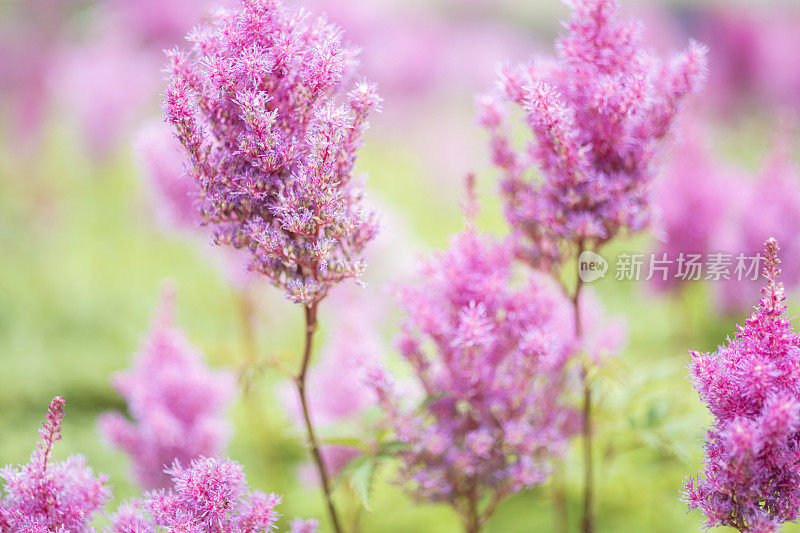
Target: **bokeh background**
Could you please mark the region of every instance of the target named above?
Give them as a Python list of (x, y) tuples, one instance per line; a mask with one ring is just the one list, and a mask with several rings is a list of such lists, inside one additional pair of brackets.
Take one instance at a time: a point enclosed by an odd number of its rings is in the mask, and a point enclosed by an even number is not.
[[(127, 368), (151, 322), (165, 279), (177, 289), (177, 324), (213, 365), (231, 367), (247, 378), (230, 414), (235, 427), (227, 454), (244, 464), (252, 487), (285, 494), (284, 516), (324, 516), (318, 489), (305, 471), (306, 456), (283, 375), (264, 361), (277, 360), (294, 367), (302, 336), (301, 311), (268, 285), (238, 272), (237, 260), (212, 248), (203, 232), (178, 223), (152, 165), (168, 142), (158, 137), (164, 49), (180, 43), (187, 30), (219, 2), (209, 0), (0, 0), (0, 463), (26, 462), (49, 398), (59, 393), (68, 401), (64, 437), (55, 454), (85, 453), (94, 469), (110, 475), (117, 503), (137, 494), (124, 456), (103, 443), (94, 424), (99, 412), (126, 407), (108, 381), (114, 372)], [(497, 65), (549, 52), (569, 10), (557, 0), (310, 0), (303, 5), (341, 25), (347, 39), (361, 47), (362, 72), (379, 83), (385, 110), (374, 118), (357, 166), (369, 175), (368, 198), (383, 214), (384, 234), (371, 249), (367, 286), (322, 311), (322, 347), (341, 306), (379, 306), (381, 319), (368, 326), (378, 339), (375, 356), (403, 373), (393, 346), (398, 318), (386, 291), (389, 283), (410, 275), (417, 258), (443, 247), (463, 223), (459, 202), (464, 174), (476, 171), (482, 204), (480, 228), (501, 235), (506, 231), (484, 134), (475, 123), (475, 95), (492, 89)], [(684, 242), (695, 251), (750, 251), (773, 233), (783, 242), (788, 283), (794, 288), (800, 276), (800, 175), (796, 170), (796, 113), (800, 110), (799, 7), (796, 2), (668, 2), (621, 0), (623, 11), (644, 20), (648, 45), (663, 51), (682, 49), (690, 37), (710, 46), (710, 73), (705, 92), (690, 104), (666, 154), (656, 196), (664, 222), (650, 234), (616, 244), (608, 253), (677, 251)], [(609, 315), (623, 318), (628, 335), (623, 350), (605, 366), (599, 380), (597, 492), (599, 531), (697, 532), (700, 514), (688, 514), (679, 499), (681, 480), (699, 469), (702, 429), (710, 420), (687, 379), (688, 349), (712, 350), (744, 319), (757, 294), (757, 285), (695, 282), (666, 287), (644, 282), (618, 282), (612, 276), (593, 284)], [(418, 505), (393, 484), (393, 466), (388, 462), (378, 473), (371, 512), (362, 510), (348, 486), (336, 490), (348, 518), (364, 532), (458, 532), (458, 518), (444, 506)], [(512, 497), (500, 507), (487, 532), (554, 531), (552, 484)], [(580, 463), (576, 449), (560, 464), (558, 478), (568, 493), (571, 531), (578, 526)], [(376, 413), (365, 412), (359, 419), (322, 430), (327, 435), (360, 434), (375, 421)], [(157, 140), (142, 142), (143, 129)]]

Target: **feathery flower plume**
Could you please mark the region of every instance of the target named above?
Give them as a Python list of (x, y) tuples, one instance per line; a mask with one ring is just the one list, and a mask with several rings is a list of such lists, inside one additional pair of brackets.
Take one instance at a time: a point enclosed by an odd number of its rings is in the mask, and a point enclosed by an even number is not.
[(197, 27), (188, 36), (194, 47), (188, 52), (176, 49), (169, 52), (170, 82), (162, 101), (168, 121), (174, 126), (189, 158), (188, 174), (196, 181), (204, 204), (202, 215), (218, 243), (251, 250), (251, 266), (285, 291), (291, 300), (308, 306), (321, 300), (331, 285), (348, 278), (358, 278), (364, 269), (363, 247), (377, 232), (376, 216), (359, 207), (363, 191), (352, 172), (368, 113), (381, 106), (374, 84), (358, 81), (339, 103), (346, 83), (353, 75), (355, 51), (342, 45), (341, 32), (321, 19), (312, 21), (302, 12), (286, 12), (277, 0), (242, 0), (236, 9), (219, 13), (210, 25)]
[[(679, 124), (680, 138), (671, 151), (656, 185), (654, 199), (659, 237), (662, 241), (655, 250), (657, 257), (666, 257), (672, 260), (665, 275), (654, 275), (652, 280), (655, 288), (662, 290), (677, 290), (683, 273), (677, 258), (720, 252), (720, 241), (726, 225), (732, 225), (739, 205), (752, 205), (747, 202), (750, 188), (742, 172), (721, 163), (712, 151), (707, 134), (688, 120)], [(755, 247), (756, 252), (763, 241), (763, 236)]]
[[(725, 231), (720, 240), (719, 249), (732, 253), (733, 267), (737, 266), (737, 255), (742, 254), (748, 257), (756, 256), (764, 240), (771, 236), (780, 242), (785, 266), (782, 270), (782, 282), (791, 290), (800, 285), (800, 240), (795, 229), (800, 222), (800, 173), (794, 160), (788, 139), (795, 139), (785, 126), (781, 126), (771, 154), (753, 182), (742, 187), (746, 196), (745, 201), (734, 203), (734, 220), (725, 226)], [(754, 276), (747, 276), (741, 281), (733, 277), (714, 284), (717, 302), (724, 312), (741, 311), (758, 296), (758, 283)], [(753, 205), (758, 205), (758, 216), (753, 216)]]
[(777, 241), (771, 239), (766, 242), (764, 277), (768, 280), (758, 304), (744, 324), (738, 327), (735, 336), (714, 353), (704, 354), (693, 352), (690, 370), (695, 389), (716, 420), (707, 433), (703, 476), (697, 479), (687, 478), (684, 483), (684, 498), (689, 508), (702, 510), (708, 527), (729, 526), (743, 532), (762, 533), (777, 531), (782, 522), (797, 520), (800, 504), (800, 377), (800, 338), (788, 318), (783, 285), (778, 280), (780, 273)]
[(332, 286), (346, 279), (358, 279), (365, 268), (364, 248), (377, 232), (377, 218), (361, 206), (362, 190), (353, 170), (368, 112), (379, 109), (381, 101), (374, 84), (359, 80), (344, 94), (354, 74), (355, 51), (343, 45), (341, 31), (321, 18), (312, 21), (305, 13), (285, 10), (279, 0), (240, 0), (236, 8), (219, 12), (211, 24), (198, 27), (187, 36), (194, 46), (189, 52), (176, 49), (168, 53), (170, 80), (162, 101), (167, 119), (176, 131), (188, 155), (190, 176), (196, 181), (204, 207), (200, 213), (217, 243), (250, 250), (251, 268), (285, 291), (289, 299), (304, 306), (306, 336), (301, 365), (294, 382), (301, 400), (309, 445), (322, 481), (322, 487), (334, 531), (342, 531), (331, 496), (331, 485), (322, 459), (308, 407), (306, 373), (310, 365), (319, 304)]
[(173, 325), (174, 292), (167, 288), (163, 293), (159, 312), (131, 370), (117, 375), (113, 382), (115, 387), (126, 400), (132, 421), (120, 413), (104, 413), (97, 419), (101, 432), (113, 445), (126, 453), (132, 461), (135, 477), (142, 487), (153, 488), (166, 486), (170, 481), (162, 469), (176, 460), (187, 462), (196, 457), (220, 453), (224, 448), (228, 435), (228, 426), (224, 414), (233, 396), (235, 383), (232, 375), (224, 371), (214, 371), (206, 367), (200, 354)]
[(90, 523), (94, 516), (112, 497), (105, 475), (95, 476), (82, 456), (74, 455), (61, 462), (52, 462), (52, 448), (61, 438), (61, 428), (64, 415), (64, 400), (60, 397), (54, 397), (50, 404), (45, 422), (39, 432), (42, 440), (38, 442), (28, 464), (17, 467), (7, 466), (0, 471), (0, 475), (5, 481), (0, 501), (0, 533), (17, 533), (21, 532), (42, 533), (50, 532), (81, 533), (91, 531)]
[[(172, 531), (230, 533), (249, 533), (270, 532), (276, 530), (280, 515), (276, 509), (283, 499), (279, 496), (249, 489), (242, 466), (236, 460), (201, 457), (192, 460), (188, 467), (177, 461), (164, 471), (170, 478), (170, 486), (165, 489), (149, 492), (140, 500), (134, 500), (123, 505), (112, 518), (111, 532), (116, 533), (156, 533), (163, 530)], [(290, 528), (293, 533), (313, 533), (316, 529), (313, 521), (295, 521)]]
[[(568, 25), (569, 32), (556, 42), (556, 59), (540, 59), (530, 64), (503, 68), (496, 93), (480, 98), (480, 124), (490, 132), (493, 163), (501, 170), (506, 217), (513, 229), (519, 257), (542, 270), (555, 270), (582, 244), (598, 247), (624, 230), (638, 232), (650, 222), (648, 193), (657, 149), (686, 96), (699, 86), (705, 71), (705, 48), (693, 42), (683, 54), (665, 62), (643, 48), (640, 23), (619, 20), (616, 0), (569, 0), (573, 13)], [(524, 115), (525, 123), (533, 139), (522, 150), (513, 146), (506, 106), (513, 102)], [(536, 167), (543, 173), (543, 180), (535, 180), (532, 175)]]
[(398, 289), (399, 300), (407, 313), (399, 346), (425, 393), (425, 400), (412, 411), (400, 406), (386, 373), (373, 366), (368, 377), (399, 439), (408, 447), (400, 452), (402, 478), (420, 499), (449, 503), (462, 516), (468, 531), (476, 531), (488, 520), (497, 504), (505, 497), (524, 488), (540, 484), (548, 478), (550, 461), (562, 452), (570, 436), (579, 429), (575, 414), (564, 402), (562, 391), (568, 376), (565, 368), (574, 348), (572, 335), (562, 336), (558, 319), (568, 313), (566, 300), (539, 277), (531, 278), (523, 288), (511, 287), (513, 256), (511, 245), (479, 235), (471, 226), (453, 240), (450, 248), (422, 268), (417, 284)]

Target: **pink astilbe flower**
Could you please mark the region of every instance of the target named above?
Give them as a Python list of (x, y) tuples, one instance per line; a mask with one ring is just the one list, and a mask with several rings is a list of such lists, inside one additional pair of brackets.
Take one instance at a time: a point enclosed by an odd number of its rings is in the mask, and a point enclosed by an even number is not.
[(795, 332), (787, 315), (783, 285), (777, 280), (780, 275), (777, 241), (771, 239), (766, 242), (765, 278), (767, 282), (758, 305), (732, 339), (715, 353), (703, 354), (692, 352), (691, 377), (701, 400), (706, 403), (715, 420), (708, 432), (705, 444), (705, 466), (702, 478), (685, 480), (684, 498), (689, 508), (702, 510), (708, 527), (729, 526), (744, 532), (776, 532), (781, 523), (797, 519), (800, 503), (800, 336)]
[[(782, 280), (787, 288), (794, 289), (800, 285), (800, 241), (796, 229), (800, 223), (800, 172), (792, 157), (787, 135), (776, 142), (774, 149), (756, 178), (749, 183), (740, 187), (745, 201), (729, 202), (734, 208), (734, 220), (725, 225), (725, 230), (720, 237), (718, 248), (731, 255), (732, 273), (739, 267), (739, 256), (756, 257), (764, 240), (772, 236), (781, 243), (784, 266)], [(757, 272), (753, 270), (753, 275), (748, 275), (752, 261), (747, 261), (739, 271), (742, 276), (734, 275), (713, 285), (717, 304), (723, 312), (742, 311), (758, 294)], [(753, 213), (753, 206), (757, 206), (757, 217)]]
[(0, 471), (0, 475), (5, 481), (0, 502), (0, 533), (45, 533), (49, 532), (80, 533), (92, 531), (90, 524), (93, 518), (112, 497), (105, 475), (95, 476), (82, 456), (74, 455), (61, 462), (53, 462), (52, 449), (56, 442), (61, 439), (61, 428), (64, 415), (63, 409), (66, 402), (60, 397), (54, 397), (50, 404), (45, 422), (39, 432), (42, 440), (38, 442), (29, 463), (15, 468), (8, 465)]
[(184, 170), (185, 159), (181, 144), (177, 140), (169, 127), (163, 124), (153, 123), (145, 126), (137, 133), (134, 145), (139, 164), (148, 184), (161, 221), (174, 229), (196, 232), (202, 220), (199, 214), (196, 197), (196, 186)]
[[(670, 153), (657, 184), (653, 200), (658, 220), (658, 235), (661, 241), (654, 252), (657, 258), (666, 258), (670, 261), (666, 268), (666, 273), (656, 273), (651, 280), (657, 289), (676, 289), (687, 269), (681, 266), (681, 253), (684, 261), (694, 255), (706, 256), (720, 251), (720, 240), (726, 226), (733, 223), (738, 206), (747, 204), (749, 187), (741, 172), (720, 162), (714, 153), (706, 135), (701, 134), (698, 128), (687, 123), (680, 126), (681, 138)], [(764, 241), (762, 237), (756, 248)]]
[[(165, 471), (171, 482), (168, 488), (146, 493), (143, 499), (125, 503), (112, 518), (111, 532), (116, 533), (154, 533), (164, 531), (201, 533), (258, 533), (275, 531), (280, 515), (276, 509), (283, 499), (279, 496), (249, 489), (242, 466), (234, 460), (202, 457), (192, 460), (188, 467), (177, 461)], [(291, 527), (293, 533), (313, 533), (316, 529), (313, 521), (296, 521)]]
[(760, 3), (748, 3), (725, 5), (713, 3), (701, 6), (695, 14), (699, 34), (710, 47), (709, 60), (712, 67), (709, 77), (708, 97), (704, 103), (724, 114), (733, 114), (749, 108), (773, 109), (777, 106), (790, 106), (796, 110), (800, 104), (800, 74), (797, 69), (786, 67), (794, 62), (792, 52), (800, 42), (796, 29), (800, 16), (800, 9), (788, 3), (779, 6)]
[(183, 334), (173, 327), (173, 294), (167, 290), (162, 298), (161, 309), (130, 371), (119, 374), (113, 379), (114, 386), (126, 400), (132, 421), (119, 413), (104, 413), (98, 421), (101, 432), (113, 445), (126, 453), (132, 459), (134, 476), (143, 487), (152, 488), (165, 486), (169, 481), (162, 469), (176, 460), (187, 462), (195, 457), (220, 453), (227, 442), (228, 424), (224, 415), (233, 396), (235, 383), (232, 375), (228, 372), (211, 370), (206, 367), (199, 352), (189, 345)]
[(311, 22), (305, 14), (285, 11), (277, 0), (242, 0), (236, 9), (218, 14), (211, 25), (199, 27), (188, 35), (194, 46), (189, 53), (177, 49), (170, 52), (170, 81), (163, 100), (167, 119), (175, 128), (189, 158), (189, 175), (196, 181), (205, 204), (202, 214), (218, 243), (251, 250), (251, 267), (267, 277), (294, 301), (308, 306), (321, 300), (331, 285), (348, 278), (358, 278), (364, 269), (363, 248), (378, 230), (375, 216), (360, 207), (362, 191), (352, 172), (367, 114), (381, 104), (374, 85), (358, 81), (343, 99), (344, 83), (353, 75), (354, 51), (342, 45), (340, 31), (320, 18)]
[[(397, 290), (406, 315), (399, 346), (427, 397), (413, 412), (399, 405), (387, 374), (373, 366), (369, 378), (400, 439), (408, 447), (400, 452), (402, 479), (411, 482), (414, 493), (424, 500), (449, 502), (473, 527), (487, 520), (495, 503), (509, 494), (543, 482), (549, 475), (549, 462), (563, 450), (569, 438), (578, 429), (572, 409), (565, 405), (562, 392), (567, 378), (565, 367), (573, 351), (573, 336), (563, 336), (557, 321), (567, 303), (558, 291), (546, 285), (541, 278), (531, 278), (523, 288), (512, 288), (512, 248), (506, 243), (498, 243), (469, 229), (455, 238), (450, 248), (422, 268), (417, 284)], [(476, 516), (468, 510), (487, 501), (485, 508)]]
[[(502, 69), (498, 93), (481, 98), (480, 123), (490, 132), (493, 163), (501, 170), (506, 215), (516, 238), (517, 254), (532, 265), (548, 270), (557, 267), (575, 251), (575, 245), (600, 246), (623, 230), (638, 232), (650, 222), (648, 191), (651, 181), (657, 149), (686, 96), (697, 88), (705, 71), (705, 48), (693, 42), (683, 54), (665, 63), (642, 47), (640, 25), (633, 21), (618, 21), (616, 0), (570, 0), (573, 13), (568, 25), (569, 32), (556, 42), (557, 60), (542, 59), (530, 64)], [(505, 106), (509, 101), (520, 108), (534, 141), (521, 150), (513, 147)], [(543, 173), (543, 180), (533, 180), (530, 175), (536, 167)]]
[(64, 111), (93, 155), (104, 157), (117, 147), (124, 134), (130, 131), (140, 118), (142, 112), (152, 101), (152, 95), (158, 92), (159, 80), (155, 74), (158, 70), (158, 58), (137, 48), (137, 43), (130, 35), (107, 28), (102, 28), (87, 42), (63, 45), (58, 52), (56, 61), (49, 74), (50, 96), (55, 105)]
[(78, 1), (66, 0), (55, 2), (48, 0), (32, 0), (24, 2), (3, 2), (0, 23), (0, 112), (3, 116), (3, 133), (10, 133), (5, 140), (19, 147), (29, 141), (37, 139), (45, 122), (48, 118), (47, 85), (48, 72), (57, 65), (57, 53), (65, 35), (69, 31), (70, 12), (78, 5)]

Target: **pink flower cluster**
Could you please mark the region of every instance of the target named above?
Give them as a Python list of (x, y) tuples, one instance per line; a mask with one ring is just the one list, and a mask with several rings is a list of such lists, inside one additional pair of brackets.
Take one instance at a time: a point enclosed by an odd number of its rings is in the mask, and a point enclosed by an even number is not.
[(352, 172), (368, 113), (381, 105), (374, 84), (358, 81), (346, 96), (346, 104), (337, 103), (345, 84), (353, 75), (354, 51), (342, 45), (340, 31), (320, 18), (311, 22), (303, 12), (286, 12), (276, 0), (242, 0), (236, 9), (219, 13), (211, 25), (198, 27), (188, 37), (194, 46), (189, 53), (177, 49), (170, 52), (170, 83), (162, 100), (168, 120), (174, 127), (189, 157), (189, 175), (196, 181), (204, 204), (202, 214), (218, 243), (251, 250), (251, 267), (285, 290), (290, 300), (307, 305), (320, 301), (331, 285), (348, 278), (358, 278), (364, 269), (363, 247), (377, 232), (376, 216), (360, 207), (362, 189)]
[[(680, 137), (669, 154), (656, 185), (653, 204), (657, 214), (657, 232), (661, 242), (654, 252), (661, 258), (665, 253), (672, 261), (666, 280), (658, 276), (653, 278), (659, 289), (677, 289), (679, 281), (676, 258), (681, 254), (707, 254), (720, 252), (720, 239), (725, 227), (732, 224), (737, 206), (746, 204), (745, 198), (749, 187), (738, 169), (722, 164), (713, 152), (707, 132), (687, 121), (679, 127)], [(756, 249), (764, 242), (765, 237), (759, 241)]]
[(797, 519), (800, 506), (800, 373), (800, 336), (795, 332), (787, 315), (783, 285), (777, 280), (780, 275), (777, 241), (771, 239), (766, 242), (766, 263), (764, 274), (767, 282), (758, 305), (732, 339), (715, 353), (703, 354), (692, 352), (691, 377), (702, 401), (706, 403), (715, 420), (705, 443), (705, 468), (701, 479), (686, 479), (684, 497), (689, 507), (702, 510), (708, 526), (730, 526), (742, 531), (763, 533), (777, 531), (781, 523)]
[(548, 476), (550, 460), (559, 454), (577, 428), (576, 420), (562, 393), (568, 378), (566, 365), (575, 348), (570, 325), (563, 325), (559, 319), (566, 315), (566, 301), (540, 278), (531, 278), (522, 289), (512, 287), (512, 246), (481, 236), (471, 229), (457, 236), (448, 250), (423, 267), (417, 284), (398, 289), (399, 300), (407, 313), (400, 342), (401, 353), (410, 364), (426, 398), (411, 412), (399, 403), (387, 374), (373, 367), (369, 378), (400, 440), (406, 446), (400, 453), (403, 479), (411, 482), (417, 495), (428, 500), (449, 502), (464, 516), (486, 496), (498, 500), (521, 489), (542, 483)]
[[(786, 266), (782, 279), (788, 289), (796, 288), (800, 283), (800, 241), (794, 229), (800, 222), (800, 171), (793, 160), (789, 144), (795, 137), (786, 125), (778, 125), (773, 149), (759, 170), (754, 173), (721, 160), (715, 153), (706, 136), (694, 126), (684, 125), (680, 130), (682, 139), (671, 154), (658, 183), (654, 204), (659, 211), (662, 243), (656, 249), (657, 256), (665, 254), (673, 263), (666, 282), (655, 276), (660, 287), (674, 289), (680, 287), (675, 276), (679, 254), (728, 254), (734, 268), (737, 256), (756, 257), (766, 239), (772, 236), (781, 242)], [(749, 275), (741, 280), (733, 275), (714, 283), (712, 288), (718, 308), (724, 312), (741, 312), (757, 297), (760, 284)], [(753, 216), (753, 205), (758, 205), (758, 216)]]
[(228, 425), (224, 415), (234, 393), (234, 378), (229, 372), (209, 370), (203, 362), (201, 354), (189, 345), (183, 334), (173, 327), (173, 293), (167, 290), (162, 298), (161, 309), (136, 359), (132, 370), (118, 375), (114, 378), (114, 385), (127, 402), (130, 420), (120, 413), (104, 413), (98, 420), (100, 430), (111, 443), (125, 452), (132, 460), (135, 477), (142, 486), (152, 488), (165, 486), (169, 481), (162, 469), (176, 460), (186, 462), (199, 456), (213, 455), (222, 452), (228, 437)]
[[(795, 229), (800, 222), (800, 172), (794, 160), (788, 139), (795, 139), (788, 135), (776, 141), (772, 152), (756, 176), (748, 182), (732, 185), (744, 191), (746, 201), (728, 202), (733, 211), (733, 222), (727, 225), (720, 239), (720, 248), (735, 253), (755, 255), (766, 238), (774, 237), (781, 243), (785, 266), (782, 270), (782, 279), (786, 286), (795, 289), (800, 285), (800, 239)], [(740, 310), (746, 307), (758, 294), (757, 281), (750, 280), (740, 284), (732, 279), (719, 285), (718, 303), (725, 311)], [(753, 206), (757, 206), (758, 216), (753, 216)]]
[[(642, 46), (640, 25), (634, 21), (618, 21), (616, 0), (570, 0), (573, 13), (568, 25), (569, 32), (556, 42), (557, 60), (541, 59), (526, 65), (503, 68), (497, 93), (481, 98), (480, 122), (490, 133), (493, 162), (503, 173), (502, 189), (506, 203), (506, 216), (513, 227), (520, 257), (533, 265), (548, 270), (559, 265), (574, 252), (574, 245), (600, 245), (624, 230), (638, 232), (650, 222), (648, 190), (652, 180), (654, 156), (683, 100), (699, 86), (705, 71), (705, 48), (693, 42), (684, 54), (664, 63)], [(534, 141), (520, 150), (513, 146), (505, 103), (513, 103), (520, 108)], [(530, 175), (537, 167), (545, 177), (537, 181)]]
[(710, 48), (710, 63), (714, 66), (710, 73), (708, 105), (720, 111), (730, 113), (753, 107), (760, 109), (788, 106), (796, 110), (800, 105), (800, 72), (794, 68), (787, 68), (794, 60), (792, 52), (800, 43), (800, 38), (795, 30), (800, 19), (800, 10), (796, 5), (788, 3), (779, 7), (761, 3), (750, 3), (735, 5), (702, 5), (696, 14), (698, 31)]
[[(281, 502), (281, 496), (249, 490), (242, 467), (237, 461), (202, 457), (192, 461), (188, 467), (182, 465), (177, 461), (165, 471), (171, 477), (171, 484), (169, 488), (147, 493), (143, 499), (132, 501), (120, 508), (112, 518), (111, 533), (156, 533), (163, 530), (196, 533), (253, 533), (275, 531), (280, 514), (275, 509)], [(312, 533), (317, 530), (315, 521), (294, 521), (291, 526), (292, 533)]]
[(54, 397), (50, 404), (45, 422), (39, 432), (42, 440), (38, 442), (29, 463), (15, 468), (8, 465), (0, 471), (0, 475), (5, 481), (0, 502), (0, 532), (7, 533), (89, 532), (92, 519), (112, 497), (105, 475), (96, 478), (83, 457), (76, 455), (56, 464), (51, 459), (53, 445), (61, 438), (61, 430), (65, 401), (60, 397)]

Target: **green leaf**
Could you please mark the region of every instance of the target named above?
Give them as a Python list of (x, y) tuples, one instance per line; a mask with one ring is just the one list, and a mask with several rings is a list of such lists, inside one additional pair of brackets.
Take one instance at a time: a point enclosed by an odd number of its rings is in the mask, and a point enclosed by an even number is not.
[(400, 441), (394, 440), (382, 444), (376, 455), (377, 458), (392, 459), (396, 458), (396, 454), (402, 451), (409, 449), (409, 445)]
[(363, 461), (354, 460), (350, 465), (349, 485), (358, 497), (366, 510), (372, 511), (371, 504), (374, 481), (378, 463), (373, 457), (365, 456)]
[(341, 437), (337, 438), (329, 438), (321, 439), (321, 443), (327, 445), (342, 446), (356, 449), (366, 453), (370, 452), (370, 448), (368, 444), (355, 437)]

